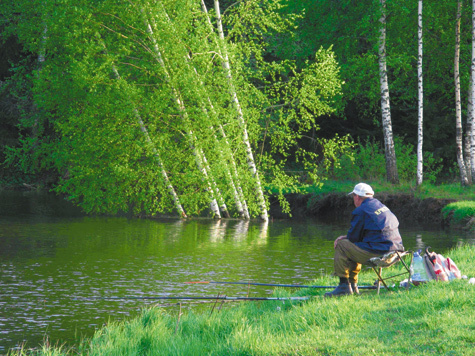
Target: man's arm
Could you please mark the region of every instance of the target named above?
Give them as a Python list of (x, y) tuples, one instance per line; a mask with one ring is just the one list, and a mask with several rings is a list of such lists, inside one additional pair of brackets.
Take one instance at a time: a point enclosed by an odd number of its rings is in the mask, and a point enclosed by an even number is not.
[(350, 228), (347, 234), (347, 238), (352, 242), (354, 243), (359, 242), (363, 240), (364, 220), (364, 212), (361, 210), (353, 214)]

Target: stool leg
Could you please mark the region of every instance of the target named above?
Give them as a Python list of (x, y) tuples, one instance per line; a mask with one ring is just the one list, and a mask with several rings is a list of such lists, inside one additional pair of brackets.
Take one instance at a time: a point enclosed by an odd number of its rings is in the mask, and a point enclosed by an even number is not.
[(377, 275), (378, 276), (377, 285), (377, 293), (379, 296), (380, 292), (381, 281), (382, 277), (381, 276), (382, 268), (376, 269), (374, 266), (373, 269)]

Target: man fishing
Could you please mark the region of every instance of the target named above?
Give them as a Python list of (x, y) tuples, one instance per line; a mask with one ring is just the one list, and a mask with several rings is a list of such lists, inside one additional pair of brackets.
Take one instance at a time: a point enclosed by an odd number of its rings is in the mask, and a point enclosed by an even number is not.
[(359, 294), (357, 285), (359, 273), (363, 264), (373, 257), (379, 257), (390, 251), (404, 251), (401, 237), (398, 229), (399, 223), (396, 217), (387, 207), (374, 197), (374, 191), (368, 184), (360, 183), (355, 186), (353, 191), (347, 195), (352, 195), (355, 208), (352, 214), (351, 225), (346, 236), (339, 236), (334, 243), (335, 252), (334, 257), (334, 274), (340, 278), (340, 284), (331, 292), (325, 293), (325, 297), (332, 297), (344, 295)]

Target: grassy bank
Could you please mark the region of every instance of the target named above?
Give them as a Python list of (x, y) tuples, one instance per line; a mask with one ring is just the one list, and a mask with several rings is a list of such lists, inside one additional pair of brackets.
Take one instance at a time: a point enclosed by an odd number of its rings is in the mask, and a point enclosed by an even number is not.
[[(458, 228), (470, 229), (475, 230), (475, 186), (462, 187), (459, 183), (438, 185), (425, 183), (418, 187), (405, 183), (397, 185), (393, 185), (386, 182), (377, 182), (368, 181), (375, 191), (375, 197), (387, 195), (398, 196), (400, 195), (404, 200), (408, 200), (408, 195), (413, 198), (421, 201), (434, 199), (439, 201), (444, 206), (437, 219), (442, 218), (446, 225)], [(310, 186), (301, 192), (315, 195), (314, 203), (326, 195), (335, 193), (348, 194), (358, 182), (347, 181), (328, 181), (321, 187)]]
[[(188, 311), (178, 317), (178, 310), (166, 312), (159, 308), (144, 310), (142, 314), (129, 322), (111, 323), (97, 332), (92, 339), (73, 349), (45, 347), (36, 351), (18, 351), (15, 355), (215, 355), (367, 355), (371, 354), (388, 355), (472, 355), (475, 348), (475, 286), (466, 280), (457, 280), (447, 283), (433, 282), (407, 290), (395, 289), (390, 292), (382, 291), (379, 297), (374, 291), (366, 291), (360, 296), (351, 296), (333, 299), (325, 299), (322, 294), (326, 291), (304, 289), (294, 292), (293, 296), (312, 295), (311, 300), (300, 302), (280, 301), (244, 302), (236, 306), (224, 305), (222, 309), (197, 314)], [(461, 271), (470, 278), (475, 276), (475, 245), (464, 245), (447, 253), (456, 263)], [(374, 279), (373, 271), (364, 271), (361, 276), (360, 284), (370, 284)], [(325, 277), (316, 281), (317, 284), (335, 283), (335, 278)], [(279, 296), (290, 296), (291, 290), (278, 289), (274, 293)]]
[(444, 218), (449, 219), (452, 223), (456, 225), (463, 226), (469, 229), (475, 230), (475, 200), (469, 201), (461, 201), (449, 204), (442, 209), (442, 211)]
[[(464, 200), (475, 200), (475, 185), (464, 187), (457, 183), (436, 185), (428, 183), (423, 183), (421, 186), (417, 187), (410, 183), (403, 183), (395, 185), (382, 181), (364, 181), (371, 185), (376, 195), (384, 193), (389, 194), (410, 194), (419, 199), (435, 198), (436, 199), (451, 199), (459, 201)], [(332, 193), (347, 193), (353, 190), (355, 184), (360, 183), (357, 181), (326, 181), (322, 187), (309, 186), (305, 191), (306, 192), (316, 194), (318, 195)]]

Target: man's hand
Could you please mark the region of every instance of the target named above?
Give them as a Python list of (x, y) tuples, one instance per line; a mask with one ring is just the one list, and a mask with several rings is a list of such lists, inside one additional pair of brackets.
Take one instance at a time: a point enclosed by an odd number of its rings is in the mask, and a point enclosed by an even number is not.
[(339, 236), (334, 242), (334, 247), (335, 249), (338, 243), (338, 241), (343, 240), (341, 239), (345, 239), (348, 237), (345, 235), (341, 236)]

